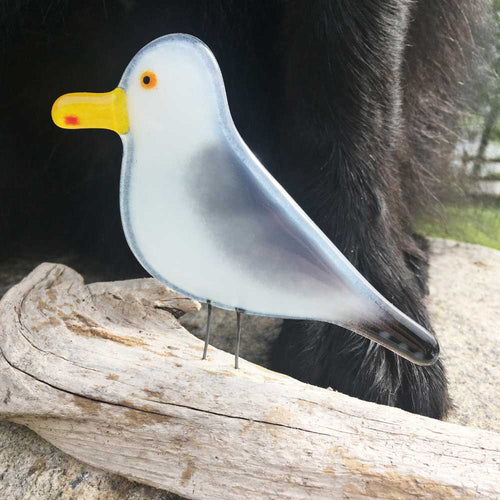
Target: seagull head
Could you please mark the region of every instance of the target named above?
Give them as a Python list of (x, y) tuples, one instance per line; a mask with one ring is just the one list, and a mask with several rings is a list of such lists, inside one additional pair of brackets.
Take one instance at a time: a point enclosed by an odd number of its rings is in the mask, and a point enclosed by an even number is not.
[(204, 43), (191, 35), (175, 34), (164, 36), (150, 43), (138, 52), (128, 65), (117, 88), (109, 92), (103, 93), (78, 92), (63, 95), (54, 102), (52, 109), (52, 117), (55, 124), (62, 128), (69, 129), (95, 128), (112, 130), (121, 135), (124, 140), (129, 136), (155, 137), (159, 139), (184, 140), (187, 134), (191, 135), (196, 131), (198, 136), (214, 128), (219, 120), (225, 121), (229, 115), (222, 77), (216, 60)]

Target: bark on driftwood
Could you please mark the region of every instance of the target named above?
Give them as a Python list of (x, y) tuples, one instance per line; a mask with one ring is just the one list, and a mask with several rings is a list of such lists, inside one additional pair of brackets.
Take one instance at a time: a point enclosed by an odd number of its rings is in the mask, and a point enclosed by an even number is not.
[(62, 265), (42, 264), (0, 301), (0, 417), (25, 425), (62, 450), (91, 465), (192, 498), (429, 498), (493, 498), (500, 494), (500, 437), (494, 433), (440, 422), (348, 397), (339, 393), (310, 386), (241, 360), (241, 370), (234, 370), (232, 356), (211, 347), (208, 360), (201, 361), (202, 342), (183, 329), (174, 318), (200, 306), (150, 279), (86, 285), (76, 272)]

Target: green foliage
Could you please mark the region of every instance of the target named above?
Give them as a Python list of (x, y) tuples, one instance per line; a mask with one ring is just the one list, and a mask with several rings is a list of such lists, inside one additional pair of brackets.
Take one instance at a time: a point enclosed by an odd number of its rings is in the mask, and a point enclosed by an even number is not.
[(476, 198), (462, 204), (450, 204), (444, 207), (444, 214), (442, 220), (438, 221), (434, 219), (425, 219), (421, 221), (417, 228), (418, 231), (427, 236), (434, 237), (438, 237), (482, 245), (500, 250), (500, 199)]
[(495, 20), (494, 26), (493, 53), (492, 69), (494, 73), (494, 77), (491, 82), (489, 90), (489, 98), (490, 102), (494, 100), (497, 105), (500, 103), (500, 31), (500, 0), (493, 0)]
[[(500, 110), (500, 0), (494, 0), (493, 4), (495, 13), (495, 24), (494, 47), (494, 58), (492, 66), (493, 74), (488, 86), (486, 84), (485, 93), (485, 101), (487, 102), (490, 109), (495, 109)], [(500, 140), (500, 122), (498, 119), (490, 137), (493, 140)]]
[[(463, 139), (479, 143), (476, 151), (470, 152), (480, 158), (485, 156), (489, 142), (500, 142), (500, 0), (489, 0), (494, 18), (490, 26), (490, 43), (483, 43), (484, 58), (479, 58), (477, 62), (478, 66), (478, 74), (484, 76), (476, 81), (472, 89), (474, 106), (472, 114), (464, 118), (463, 125), (464, 134)], [(475, 175), (480, 175), (483, 168), (480, 161), (475, 160), (473, 171)]]
[(500, 181), (500, 172), (492, 172), (482, 177), (481, 179), (485, 180)]
[[(469, 154), (485, 157), (488, 144), (492, 142), (500, 143), (500, 0), (476, 0), (490, 2), (495, 17), (492, 36), (494, 41), (484, 48), (484, 59), (478, 58), (479, 73), (485, 74), (485, 78), (479, 78), (473, 89), (474, 112), (465, 116), (463, 120), (464, 140), (473, 142), (477, 141), (478, 147), (477, 151), (468, 151)], [(449, 203), (444, 206), (442, 218), (438, 220), (430, 217), (421, 220), (417, 226), (418, 231), (428, 236), (439, 237), (483, 245), (500, 250), (500, 198), (488, 197), (475, 197), (463, 199), (459, 202)], [(484, 176), (480, 162), (473, 160), (473, 175), (478, 178), (500, 181), (500, 173), (491, 172)]]

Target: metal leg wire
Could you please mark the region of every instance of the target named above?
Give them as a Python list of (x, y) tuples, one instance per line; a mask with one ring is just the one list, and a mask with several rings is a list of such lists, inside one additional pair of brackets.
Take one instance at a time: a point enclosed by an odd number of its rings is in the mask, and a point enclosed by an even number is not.
[(238, 309), (236, 309), (237, 325), (237, 337), (235, 355), (235, 369), (239, 369), (239, 354), (240, 350), (241, 334), (241, 311)]
[(202, 358), (203, 360), (207, 359), (207, 355), (210, 336), (210, 324), (212, 309), (212, 305), (210, 300), (207, 300), (207, 307), (208, 305), (207, 314), (206, 333), (203, 354)]

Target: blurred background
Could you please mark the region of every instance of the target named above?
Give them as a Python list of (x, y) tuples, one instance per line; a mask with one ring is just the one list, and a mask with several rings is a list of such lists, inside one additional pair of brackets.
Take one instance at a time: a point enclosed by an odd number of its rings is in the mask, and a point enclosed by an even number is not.
[(455, 152), (453, 175), (448, 195), (441, 201), (439, 215), (430, 214), (420, 220), (418, 230), (428, 236), (452, 239), (483, 245), (500, 250), (500, 0), (493, 0), (495, 20), (494, 29), (494, 43), (491, 49), (490, 62), (484, 69), (487, 77), (480, 80), (474, 92), (473, 103), (462, 119), (464, 127)]

